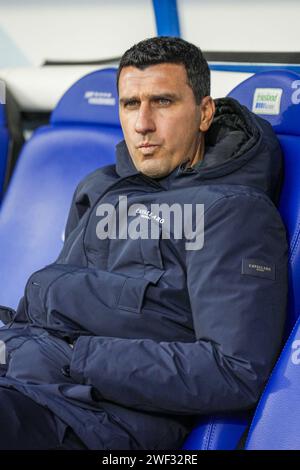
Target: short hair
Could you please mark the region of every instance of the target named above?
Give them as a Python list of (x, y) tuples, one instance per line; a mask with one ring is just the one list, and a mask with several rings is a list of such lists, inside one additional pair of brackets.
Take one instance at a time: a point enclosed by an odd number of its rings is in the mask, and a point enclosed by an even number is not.
[(200, 48), (178, 37), (160, 36), (146, 39), (136, 44), (126, 51), (121, 58), (117, 74), (117, 88), (121, 71), (124, 67), (132, 66), (137, 68), (143, 70), (149, 66), (164, 63), (172, 63), (184, 65), (187, 74), (188, 84), (193, 90), (196, 103), (200, 104), (203, 97), (210, 95), (210, 72), (207, 61), (204, 57)]

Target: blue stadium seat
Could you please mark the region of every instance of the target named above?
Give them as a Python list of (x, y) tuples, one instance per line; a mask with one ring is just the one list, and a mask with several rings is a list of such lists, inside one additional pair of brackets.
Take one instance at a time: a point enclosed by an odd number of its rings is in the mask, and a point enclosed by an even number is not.
[(300, 320), (299, 318), (278, 360), (258, 405), (250, 428), (245, 447), (246, 450), (300, 450), (300, 337)]
[(115, 162), (115, 146), (123, 137), (119, 121), (115, 69), (104, 69), (89, 74), (79, 80), (65, 93), (52, 113), (49, 125), (39, 128), (23, 148), (6, 194), (0, 214), (0, 277), (1, 281), (0, 304), (15, 308), (23, 293), (26, 281), (30, 274), (40, 268), (54, 261), (61, 249), (64, 228), (73, 193), (78, 182), (87, 174), (99, 167)]
[[(234, 90), (231, 95), (250, 108), (256, 89), (268, 88), (267, 94), (281, 94), (281, 99), (277, 98), (280, 103), (280, 111), (275, 115), (277, 104), (267, 103), (274, 114), (262, 114), (271, 123), (280, 141), (284, 156), (284, 179), (279, 208), (286, 227), (289, 243), (289, 291), (286, 333), (290, 335), (279, 358), (257, 407), (250, 429), (245, 447), (250, 450), (275, 449), (281, 450), (294, 449), (300, 449), (300, 406), (299, 402), (300, 392), (300, 320), (298, 320), (300, 312), (300, 248), (299, 244), (300, 230), (300, 123), (300, 76), (296, 73), (284, 71), (259, 73), (245, 82)], [(267, 101), (256, 99), (253, 103), (260, 106)], [(294, 330), (290, 333), (292, 326)]]
[[(290, 250), (289, 257), (289, 293), (286, 329), (286, 336), (289, 334), (300, 313), (300, 224), (300, 106), (300, 75), (287, 71), (272, 71), (258, 73), (237, 86), (229, 95), (271, 123), (279, 139), (284, 155), (284, 176), (279, 205), (279, 209), (286, 227)], [(251, 427), (246, 445), (246, 449), (283, 449), (300, 448), (300, 407), (298, 397), (300, 397), (300, 325), (298, 321), (281, 355), (258, 405)], [(218, 416), (203, 418), (187, 439), (183, 449), (234, 449), (248, 426), (249, 418), (246, 413), (229, 416)]]
[(3, 194), (3, 189), (6, 173), (9, 144), (9, 134), (5, 110), (5, 105), (0, 102), (0, 202)]
[(184, 450), (234, 450), (237, 446), (241, 437), (249, 424), (250, 418), (248, 413), (242, 413), (226, 414), (221, 414), (214, 416), (204, 416), (200, 418), (198, 424), (192, 431), (186, 440), (182, 448)]

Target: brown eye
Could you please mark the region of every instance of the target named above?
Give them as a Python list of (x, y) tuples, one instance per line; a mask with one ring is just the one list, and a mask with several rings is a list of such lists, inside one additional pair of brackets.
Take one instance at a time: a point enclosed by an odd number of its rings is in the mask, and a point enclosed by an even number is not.
[(136, 100), (131, 100), (125, 103), (125, 108), (131, 109), (129, 108), (134, 108), (138, 105), (138, 101)]
[(158, 104), (162, 106), (168, 106), (171, 102), (171, 100), (167, 98), (158, 98), (157, 101)]

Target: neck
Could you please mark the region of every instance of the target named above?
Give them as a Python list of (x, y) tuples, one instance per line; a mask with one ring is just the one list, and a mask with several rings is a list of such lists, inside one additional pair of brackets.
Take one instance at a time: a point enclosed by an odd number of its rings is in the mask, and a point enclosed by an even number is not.
[(203, 159), (204, 154), (205, 142), (204, 137), (204, 133), (200, 132), (199, 131), (199, 135), (197, 139), (196, 146), (196, 150), (194, 154), (194, 156), (190, 161), (190, 166), (194, 166), (195, 165)]

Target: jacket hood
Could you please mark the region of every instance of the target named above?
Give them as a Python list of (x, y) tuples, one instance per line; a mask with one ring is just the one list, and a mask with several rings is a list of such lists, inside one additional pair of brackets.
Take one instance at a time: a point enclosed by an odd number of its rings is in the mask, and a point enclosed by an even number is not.
[[(262, 191), (277, 202), (281, 184), (282, 174), (282, 157), (279, 143), (271, 125), (266, 121), (253, 113), (234, 99), (226, 97), (215, 100), (216, 110), (212, 124), (205, 136), (205, 153), (202, 161), (190, 168), (186, 168), (186, 163), (182, 164), (169, 175), (161, 180), (169, 179), (180, 174), (189, 174), (193, 173), (199, 181), (211, 184), (232, 184), (250, 186)], [(117, 160), (116, 171), (121, 176), (127, 176), (138, 173), (133, 163), (124, 140), (117, 145)]]

